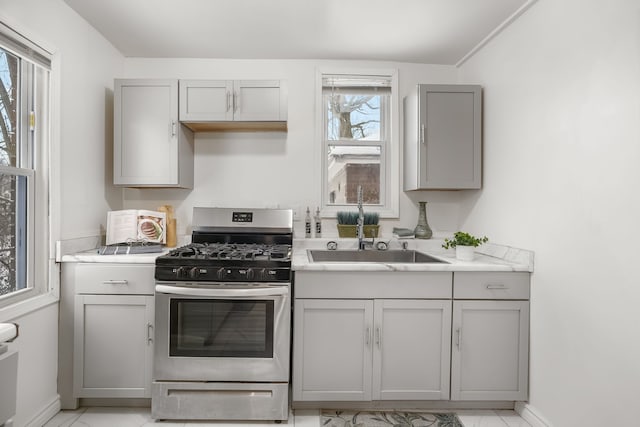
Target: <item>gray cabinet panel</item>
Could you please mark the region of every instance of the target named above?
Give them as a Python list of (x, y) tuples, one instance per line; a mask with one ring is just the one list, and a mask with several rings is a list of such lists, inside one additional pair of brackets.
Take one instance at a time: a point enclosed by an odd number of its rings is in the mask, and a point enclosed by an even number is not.
[(375, 300), (374, 327), (373, 400), (449, 400), (450, 348), (451, 326), (451, 300)]
[(138, 295), (77, 295), (75, 299), (74, 352), (74, 394), (78, 397), (151, 397), (151, 371), (153, 351), (151, 334), (153, 322), (154, 297)]
[(371, 367), (373, 302), (369, 300), (296, 300), (294, 307), (295, 322), (294, 339), (293, 399), (303, 401), (362, 401), (371, 400)]
[(193, 145), (192, 132), (178, 123), (178, 80), (116, 80), (114, 90), (114, 184), (133, 187), (176, 187), (191, 188), (193, 184)]
[(404, 108), (405, 126), (404, 161), (404, 190), (435, 189), (472, 189), (481, 188), (481, 87), (474, 85), (418, 85), (416, 92), (405, 98)]
[(454, 301), (453, 310), (453, 332), (451, 386), (451, 400), (526, 400), (528, 388), (529, 301)]

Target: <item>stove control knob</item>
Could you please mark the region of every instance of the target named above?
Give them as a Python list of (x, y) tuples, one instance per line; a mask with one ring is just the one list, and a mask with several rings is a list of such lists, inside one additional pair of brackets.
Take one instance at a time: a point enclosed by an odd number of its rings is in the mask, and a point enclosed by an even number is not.
[(189, 277), (193, 279), (195, 279), (199, 277), (200, 275), (200, 268), (198, 267), (194, 267), (189, 270)]
[(251, 268), (250, 268), (246, 270), (246, 280), (250, 281), (255, 280), (256, 272)]
[(265, 268), (260, 268), (262, 269), (256, 269), (255, 273), (255, 277), (254, 280), (264, 281), (266, 279)]
[(227, 274), (226, 269), (225, 267), (218, 269), (216, 274), (218, 279), (219, 280), (223, 280), (225, 279)]
[(175, 271), (176, 277), (179, 278), (184, 278), (188, 277), (188, 270), (184, 267), (178, 267)]

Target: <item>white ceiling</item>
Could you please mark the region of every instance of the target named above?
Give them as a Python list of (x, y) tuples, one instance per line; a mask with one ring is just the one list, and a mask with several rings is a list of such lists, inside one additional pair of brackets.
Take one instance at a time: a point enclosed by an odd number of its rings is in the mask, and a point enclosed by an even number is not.
[(486, 38), (504, 26), (528, 6), (531, 0), (64, 0), (127, 57), (174, 57), (262, 59), (341, 59), (393, 61), (438, 64), (456, 64)]

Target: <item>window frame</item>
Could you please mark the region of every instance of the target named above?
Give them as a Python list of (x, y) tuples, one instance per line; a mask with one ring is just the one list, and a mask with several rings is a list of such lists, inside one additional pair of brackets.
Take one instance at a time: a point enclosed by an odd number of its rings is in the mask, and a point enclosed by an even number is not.
[(319, 176), (321, 180), (320, 189), (321, 216), (325, 218), (335, 218), (338, 211), (352, 210), (356, 209), (356, 204), (335, 204), (329, 203), (328, 162), (328, 146), (340, 141), (330, 141), (326, 135), (328, 115), (324, 100), (323, 87), (323, 78), (330, 75), (385, 77), (389, 79), (391, 84), (391, 91), (388, 104), (389, 119), (383, 126), (381, 122), (381, 132), (387, 133), (387, 140), (381, 144), (376, 141), (356, 140), (350, 141), (348, 145), (361, 146), (380, 146), (380, 204), (372, 205), (367, 204), (364, 208), (366, 212), (377, 212), (381, 218), (399, 218), (399, 210), (400, 140), (399, 132), (398, 75), (398, 69), (379, 69), (359, 68), (355, 69), (333, 68), (318, 68), (316, 72), (316, 104), (317, 108), (316, 131), (317, 145), (320, 158), (318, 163), (321, 169)]
[(19, 88), (16, 119), (18, 153), (15, 166), (0, 166), (0, 170), (8, 175), (26, 176), (26, 198), (27, 212), (24, 222), (26, 241), (26, 287), (0, 296), (0, 321), (17, 317), (58, 300), (59, 289), (57, 276), (59, 269), (52, 252), (54, 235), (50, 217), (52, 213), (51, 195), (51, 156), (53, 112), (51, 107), (54, 95), (54, 68), (59, 68), (59, 58), (54, 59), (54, 55), (25, 36), (26, 33), (4, 21), (0, 21), (0, 45), (2, 49), (19, 58), (18, 79)]

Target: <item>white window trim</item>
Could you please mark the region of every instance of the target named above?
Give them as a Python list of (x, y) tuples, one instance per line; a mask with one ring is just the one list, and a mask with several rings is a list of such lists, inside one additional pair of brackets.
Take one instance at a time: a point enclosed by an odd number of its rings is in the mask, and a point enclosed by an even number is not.
[(325, 218), (335, 218), (338, 211), (343, 211), (351, 209), (344, 205), (328, 205), (327, 185), (327, 156), (324, 150), (324, 107), (322, 91), (322, 76), (329, 74), (362, 75), (382, 75), (391, 77), (390, 114), (389, 145), (385, 154), (384, 171), (381, 175), (385, 177), (385, 184), (381, 191), (385, 196), (385, 204), (376, 206), (366, 206), (365, 211), (370, 212), (377, 212), (381, 218), (399, 218), (400, 166), (399, 100), (398, 69), (338, 68), (323, 68), (316, 70), (316, 127), (315, 132), (317, 149), (320, 154), (321, 182), (321, 216)]
[(61, 57), (58, 49), (46, 42), (40, 37), (36, 37), (30, 29), (10, 18), (0, 13), (0, 21), (18, 33), (34, 43), (51, 56), (49, 83), (48, 116), (46, 120), (41, 120), (41, 126), (40, 131), (46, 133), (49, 140), (44, 149), (48, 154), (46, 164), (42, 165), (41, 175), (46, 174), (48, 193), (40, 196), (39, 202), (46, 218), (43, 225), (49, 234), (47, 245), (40, 253), (38, 259), (34, 260), (41, 272), (36, 279), (35, 286), (38, 292), (26, 298), (11, 303), (0, 308), (0, 322), (12, 320), (43, 308), (59, 301), (60, 287), (60, 265), (55, 258), (56, 243), (60, 236), (60, 226), (59, 221), (61, 208), (59, 203), (60, 187), (59, 169), (60, 161), (60, 118), (61, 92), (60, 88), (61, 72)]

